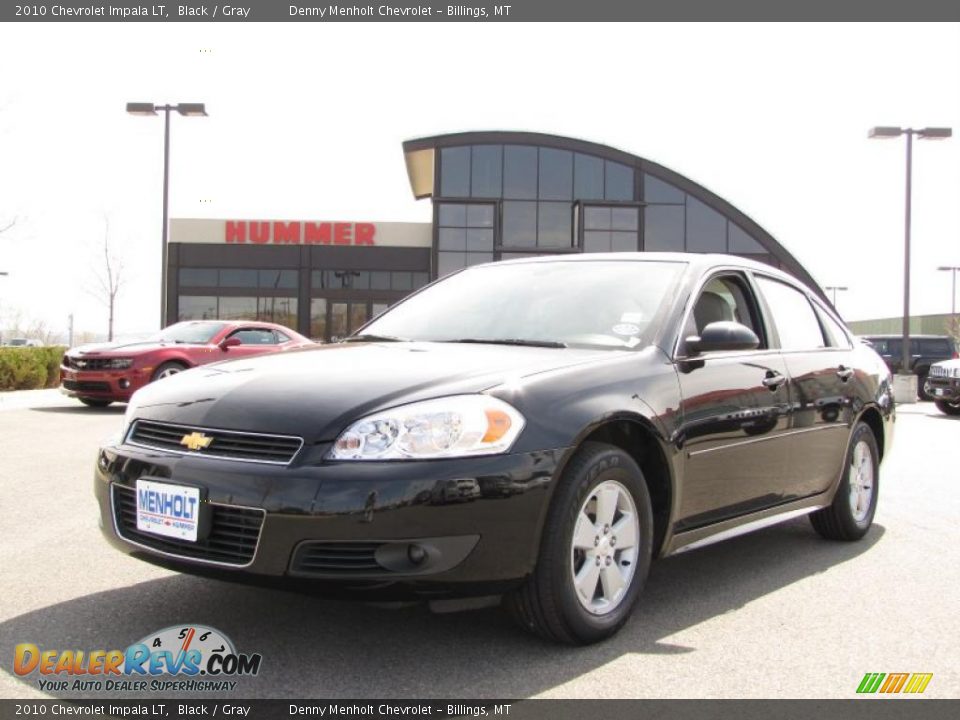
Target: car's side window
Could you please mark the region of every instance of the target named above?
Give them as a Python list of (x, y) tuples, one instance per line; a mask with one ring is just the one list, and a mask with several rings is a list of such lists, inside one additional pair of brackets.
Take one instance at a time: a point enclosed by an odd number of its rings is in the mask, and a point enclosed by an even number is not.
[(276, 339), (279, 344), (285, 343), (290, 341), (289, 337), (283, 333), (279, 331), (275, 331)]
[(788, 351), (821, 349), (826, 346), (823, 331), (809, 299), (799, 290), (783, 282), (762, 276), (757, 276), (757, 283), (770, 310), (775, 327), (779, 336), (781, 349)]
[(851, 347), (848, 333), (843, 328), (822, 306), (814, 304), (818, 316), (826, 332), (828, 343), (830, 347), (847, 349)]
[(277, 342), (273, 331), (268, 329), (254, 328), (242, 328), (233, 333), (228, 337), (240, 339), (242, 345), (273, 345)]
[(721, 321), (732, 321), (740, 323), (751, 329), (760, 339), (760, 348), (767, 348), (755, 301), (743, 277), (736, 274), (722, 274), (712, 278), (703, 286), (688, 318), (684, 331), (683, 338), (695, 335), (700, 335), (709, 323)]

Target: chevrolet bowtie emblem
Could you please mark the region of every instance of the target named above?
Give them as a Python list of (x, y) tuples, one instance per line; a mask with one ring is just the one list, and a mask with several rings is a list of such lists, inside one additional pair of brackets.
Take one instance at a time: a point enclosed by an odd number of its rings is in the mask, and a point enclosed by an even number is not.
[(180, 444), (185, 446), (190, 450), (195, 451), (209, 447), (213, 441), (213, 438), (207, 436), (202, 433), (197, 432), (193, 432), (183, 436), (180, 441)]

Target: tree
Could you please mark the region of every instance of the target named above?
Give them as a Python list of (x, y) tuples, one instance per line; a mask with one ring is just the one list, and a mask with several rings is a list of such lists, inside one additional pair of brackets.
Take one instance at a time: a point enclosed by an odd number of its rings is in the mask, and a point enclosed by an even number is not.
[(108, 341), (112, 341), (114, 337), (114, 324), (116, 301), (126, 278), (124, 272), (124, 265), (123, 260), (111, 252), (109, 236), (109, 220), (105, 218), (105, 227), (102, 246), (103, 258), (103, 266), (93, 274), (97, 283), (95, 288), (91, 291), (108, 309)]

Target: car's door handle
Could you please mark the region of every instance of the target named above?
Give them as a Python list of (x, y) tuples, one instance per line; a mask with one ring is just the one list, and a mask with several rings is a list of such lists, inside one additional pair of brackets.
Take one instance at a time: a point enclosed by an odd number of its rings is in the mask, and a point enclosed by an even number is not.
[(767, 375), (762, 381), (763, 385), (773, 392), (779, 389), (786, 380), (785, 376), (779, 373), (772, 371), (768, 371)]
[(844, 382), (848, 381), (854, 374), (854, 370), (850, 368), (847, 368), (842, 365), (838, 368), (836, 375)]

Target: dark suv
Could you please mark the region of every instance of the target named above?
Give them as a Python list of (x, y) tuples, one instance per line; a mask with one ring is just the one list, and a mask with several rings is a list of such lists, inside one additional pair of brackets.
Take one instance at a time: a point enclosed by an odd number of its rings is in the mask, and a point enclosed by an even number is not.
[[(911, 369), (918, 377), (918, 394), (922, 400), (931, 400), (924, 387), (932, 363), (959, 357), (952, 337), (944, 335), (912, 335), (910, 339)], [(902, 335), (869, 335), (862, 338), (870, 342), (874, 349), (883, 359), (892, 373), (899, 373), (902, 365)]]

